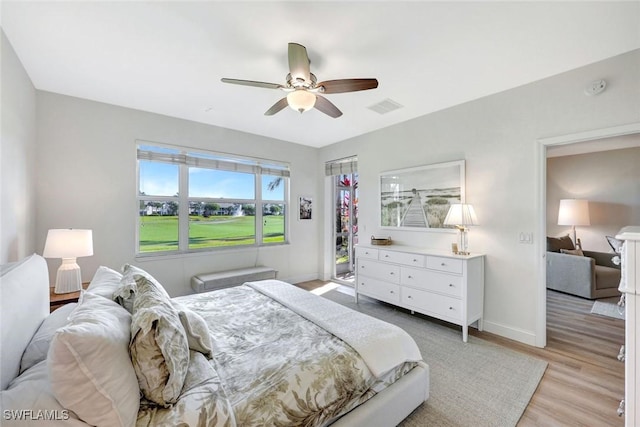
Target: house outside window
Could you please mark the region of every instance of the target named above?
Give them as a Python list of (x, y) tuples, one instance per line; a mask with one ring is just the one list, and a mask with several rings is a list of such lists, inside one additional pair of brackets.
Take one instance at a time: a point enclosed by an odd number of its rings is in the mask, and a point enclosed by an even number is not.
[(289, 184), (289, 164), (268, 160), (242, 157), (177, 147), (162, 146), (139, 142), (137, 148), (138, 177), (137, 190), (138, 213), (137, 218), (136, 254), (142, 256), (217, 250), (225, 248), (282, 244), (287, 242), (287, 223)]

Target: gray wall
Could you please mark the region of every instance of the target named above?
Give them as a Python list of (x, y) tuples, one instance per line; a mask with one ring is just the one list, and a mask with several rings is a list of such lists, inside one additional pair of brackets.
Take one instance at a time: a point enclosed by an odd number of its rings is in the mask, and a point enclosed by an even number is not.
[[(328, 179), (323, 177), (323, 162), (355, 154), (359, 157), (360, 191), (360, 236), (391, 235), (395, 241), (416, 246), (448, 250), (456, 234), (383, 230), (378, 225), (378, 176), (384, 171), (462, 159), (466, 159), (466, 200), (475, 205), (481, 224), (471, 230), (470, 245), (472, 251), (486, 253), (485, 329), (532, 345), (536, 341), (537, 299), (543, 241), (528, 245), (518, 243), (519, 232), (534, 232), (545, 209), (538, 201), (540, 174), (537, 163), (538, 139), (547, 137), (637, 122), (640, 109), (640, 51), (636, 51), (508, 91), (473, 101), (320, 149), (311, 148), (207, 125), (49, 93), (37, 92), (37, 115), (33, 111), (33, 88), (3, 36), (2, 223), (2, 261), (18, 258), (34, 250), (41, 253), (48, 228), (70, 227), (94, 229), (95, 256), (78, 259), (86, 281), (100, 264), (117, 268), (124, 262), (135, 262), (158, 277), (173, 295), (189, 293), (188, 280), (193, 273), (257, 264), (273, 265), (284, 279), (294, 281), (327, 276), (332, 260), (331, 226), (333, 217)], [(292, 166), (291, 200), (302, 194), (314, 197), (316, 218), (312, 221), (297, 221), (290, 216), (291, 245), (258, 249), (244, 249), (180, 257), (166, 257), (142, 261), (134, 259), (135, 212), (135, 139), (160, 142), (289, 161)], [(606, 78), (610, 84), (605, 92), (595, 97), (584, 96), (584, 85), (598, 78)], [(60, 261), (49, 260), (52, 275)], [(33, 199), (33, 186), (37, 176), (37, 195)], [(37, 155), (33, 145), (37, 135)], [(6, 197), (5, 186), (12, 188)], [(12, 118), (4, 119), (7, 110)]]
[[(370, 235), (390, 236), (397, 242), (421, 247), (448, 250), (456, 234), (437, 232), (412, 232), (381, 229), (378, 224), (378, 181), (380, 172), (462, 159), (466, 159), (466, 201), (474, 205), (481, 224), (470, 231), (470, 251), (486, 253), (485, 328), (489, 331), (531, 344), (536, 342), (537, 315), (545, 309), (537, 306), (542, 254), (545, 244), (537, 239), (538, 223), (545, 210), (538, 200), (541, 179), (538, 165), (539, 139), (625, 124), (639, 121), (640, 101), (640, 51), (635, 51), (533, 83), (457, 106), (323, 148), (320, 157), (322, 161), (358, 154), (359, 182), (359, 223), (361, 239), (367, 240)], [(584, 92), (585, 84), (603, 77), (610, 83), (606, 91), (596, 97), (587, 97)], [(519, 244), (519, 232), (534, 233), (534, 244)], [(325, 260), (331, 251), (330, 243), (325, 238)], [(329, 233), (331, 223), (324, 221), (325, 236)], [(329, 266), (325, 261), (324, 268), (325, 277)]]
[(37, 176), (35, 159), (36, 141), (36, 90), (2, 30), (1, 35), (0, 45), (2, 70), (1, 75), (1, 112), (0, 157), (0, 264), (18, 260), (36, 251), (35, 225), (36, 215), (35, 181)]
[[(547, 230), (549, 235), (556, 236), (571, 234), (571, 227), (557, 225), (557, 216), (560, 199), (576, 198), (589, 200), (589, 208), (591, 220), (591, 226), (577, 227), (577, 236), (582, 241), (583, 249), (607, 252), (613, 252), (604, 236), (614, 236), (625, 225), (640, 224), (640, 147), (623, 149), (549, 158), (547, 162)], [(640, 146), (640, 135), (635, 135), (637, 142)]]
[[(46, 92), (38, 92), (37, 126), (38, 130), (38, 154), (36, 160), (40, 176), (38, 188), (37, 247), (40, 252), (43, 248), (47, 230), (51, 228), (87, 228), (93, 230), (94, 256), (79, 258), (78, 263), (82, 269), (83, 280), (89, 280), (99, 264), (118, 269), (124, 263), (136, 263), (158, 278), (172, 296), (190, 293), (189, 280), (193, 274), (259, 265), (267, 265), (279, 270), (279, 278), (295, 282), (314, 279), (318, 276), (319, 221), (297, 221), (294, 214), (289, 216), (290, 244), (270, 247), (226, 250), (182, 256), (171, 256), (135, 259), (136, 193), (136, 139), (290, 162), (292, 214), (297, 195), (304, 194), (317, 198), (315, 193), (318, 179), (313, 167), (317, 162), (317, 149), (222, 128)], [(60, 260), (49, 260), (50, 273), (55, 272)]]

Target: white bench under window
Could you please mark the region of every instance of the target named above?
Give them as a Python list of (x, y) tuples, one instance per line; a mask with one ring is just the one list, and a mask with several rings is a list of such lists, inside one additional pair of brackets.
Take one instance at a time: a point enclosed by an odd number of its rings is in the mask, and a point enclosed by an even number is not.
[(191, 286), (194, 291), (199, 293), (217, 290), (240, 285), (248, 281), (254, 281), (272, 279), (276, 279), (276, 270), (269, 267), (252, 267), (246, 268), (199, 274), (192, 277), (191, 282)]

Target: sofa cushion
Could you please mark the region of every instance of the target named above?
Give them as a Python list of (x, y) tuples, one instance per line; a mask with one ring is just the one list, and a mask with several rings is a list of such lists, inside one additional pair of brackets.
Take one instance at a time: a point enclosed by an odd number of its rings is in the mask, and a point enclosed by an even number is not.
[(595, 265), (596, 285), (596, 289), (600, 289), (617, 288), (619, 285), (621, 277), (621, 272), (619, 269), (600, 265)]
[(575, 249), (567, 249), (561, 248), (560, 251), (562, 254), (566, 254), (580, 256), (584, 256), (584, 255), (583, 251), (579, 248)]
[(555, 237), (547, 237), (547, 251), (552, 252), (560, 252), (561, 249), (567, 249), (571, 250), (576, 249), (569, 235), (557, 238)]

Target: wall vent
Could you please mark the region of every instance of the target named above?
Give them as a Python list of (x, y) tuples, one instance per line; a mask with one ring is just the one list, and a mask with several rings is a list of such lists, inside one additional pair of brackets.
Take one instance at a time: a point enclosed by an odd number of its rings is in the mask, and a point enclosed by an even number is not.
[(380, 102), (367, 107), (368, 108), (380, 114), (385, 114), (403, 107), (402, 105), (388, 98)]

